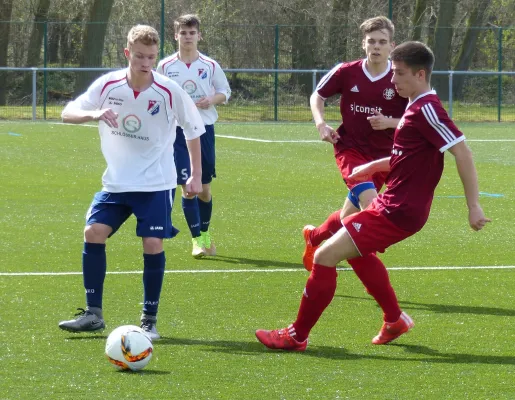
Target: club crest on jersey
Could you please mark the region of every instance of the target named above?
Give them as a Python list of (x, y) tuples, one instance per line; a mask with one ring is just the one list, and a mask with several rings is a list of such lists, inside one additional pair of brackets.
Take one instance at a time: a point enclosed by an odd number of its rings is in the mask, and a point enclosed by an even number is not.
[(206, 79), (207, 77), (207, 71), (204, 70), (206, 69), (200, 68), (198, 70), (198, 76), (202, 77), (200, 78), (202, 79)]
[(160, 107), (161, 101), (149, 100), (147, 109), (148, 113), (152, 115), (156, 115), (160, 111)]
[(383, 91), (383, 96), (386, 100), (390, 100), (394, 98), (395, 96), (395, 90), (391, 88), (388, 88)]

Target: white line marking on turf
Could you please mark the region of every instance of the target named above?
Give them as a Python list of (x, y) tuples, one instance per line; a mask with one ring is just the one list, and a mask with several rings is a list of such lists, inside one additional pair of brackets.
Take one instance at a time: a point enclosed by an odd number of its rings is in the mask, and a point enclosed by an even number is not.
[[(262, 139), (242, 137), (228, 135), (224, 135), (216, 134), (216, 137), (238, 140), (247, 141), (259, 142), (266, 143), (325, 143), (324, 141), (318, 140), (276, 140)], [(466, 139), (467, 142), (515, 142), (515, 139)], [(89, 127), (98, 128), (98, 125), (84, 124), (75, 124), (58, 122), (54, 124), (61, 125), (65, 125), (82, 126)]]
[(249, 141), (268, 143), (324, 143), (323, 141), (319, 140), (270, 140), (264, 139), (248, 138), (233, 136), (216, 134), (215, 136), (218, 137), (238, 140)]
[[(307, 272), (302, 268), (284, 268), (280, 269), (233, 269), (205, 270), (168, 270), (164, 273), (175, 274), (197, 274), (228, 273), (266, 273), (289, 272)], [(414, 271), (418, 270), (429, 271), (454, 270), (476, 270), (499, 269), (515, 269), (515, 266), (448, 266), (444, 267), (391, 267), (386, 269), (390, 271)], [(59, 276), (82, 275), (82, 272), (77, 271), (73, 272), (1, 272), (0, 276)], [(143, 274), (141, 270), (136, 271), (108, 271), (107, 274), (116, 275)], [(352, 271), (352, 269), (348, 267), (339, 267), (337, 271)]]
[(515, 139), (466, 139), (467, 142), (515, 142)]

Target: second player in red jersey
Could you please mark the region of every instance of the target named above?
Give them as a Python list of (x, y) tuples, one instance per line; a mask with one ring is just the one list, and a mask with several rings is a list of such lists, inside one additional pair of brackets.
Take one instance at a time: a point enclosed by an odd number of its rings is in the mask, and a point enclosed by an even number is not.
[[(336, 156), (346, 149), (353, 149), (373, 159), (382, 158), (389, 155), (393, 141), (394, 127), (405, 110), (407, 103), (406, 99), (399, 96), (391, 82), (392, 74), (391, 61), (386, 58), (385, 69), (379, 75), (373, 76), (367, 68), (367, 59), (339, 64), (330, 71), (319, 83), (315, 93), (324, 100), (335, 95), (341, 95), (340, 102), (340, 110), (342, 117), (342, 123), (337, 129), (338, 136), (334, 148)], [(369, 118), (381, 113), (386, 118), (393, 119), (388, 128), (379, 130), (373, 128)]]

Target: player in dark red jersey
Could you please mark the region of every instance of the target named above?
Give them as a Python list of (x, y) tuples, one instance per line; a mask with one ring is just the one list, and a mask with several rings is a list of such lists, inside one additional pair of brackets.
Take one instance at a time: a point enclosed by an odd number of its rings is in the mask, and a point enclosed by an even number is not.
[[(338, 64), (326, 75), (320, 81), (310, 100), (313, 117), (321, 139), (333, 144), (336, 161), (342, 176), (349, 189), (349, 193), (341, 212), (335, 212), (321, 225), (316, 228), (310, 225), (306, 226), (303, 231), (306, 242), (306, 249), (302, 259), (307, 271), (312, 269), (313, 255), (318, 245), (329, 238), (341, 228), (343, 218), (367, 207), (377, 195), (384, 183), (387, 174), (377, 173), (367, 181), (359, 182), (349, 177), (354, 167), (389, 155), (392, 147), (394, 130), (407, 105), (407, 100), (397, 94), (391, 80), (392, 76), (390, 54), (393, 48), (394, 25), (387, 17), (381, 16), (366, 20), (360, 27), (363, 35), (363, 48), (367, 54), (365, 59)], [(324, 101), (333, 95), (340, 95), (340, 110), (342, 117), (342, 124), (335, 130), (324, 121)]]
[[(345, 218), (341, 229), (316, 251), (313, 268), (304, 291), (296, 321), (287, 328), (279, 330), (258, 330), (255, 335), (266, 347), (302, 352), (307, 346), (309, 333), (333, 298), (336, 287), (336, 264), (341, 261), (363, 258), (373, 254), (376, 261), (382, 264), (375, 254), (419, 231), (427, 221), (435, 189), (442, 175), (444, 164), (444, 153), (447, 149), (455, 157), (458, 173), (462, 182), (469, 212), (469, 223), (472, 229), (480, 231), (490, 220), (485, 215), (479, 203), (479, 192), (476, 172), (471, 151), (465, 143), (465, 138), (448, 116), (435, 92), (431, 90), (430, 80), (434, 59), (432, 51), (421, 42), (406, 42), (392, 51), (391, 56), (393, 64), (393, 82), (399, 95), (409, 99), (409, 104), (395, 131), (393, 148), (389, 157), (367, 163), (354, 169), (350, 177), (359, 181), (365, 181), (378, 172), (388, 172), (385, 192), (378, 195), (368, 208)], [(386, 344), (409, 330), (414, 324), (410, 317), (402, 311), (396, 320), (385, 319), (379, 334), (371, 340), (375, 344)], [(381, 281), (383, 277), (379, 276), (376, 281)]]

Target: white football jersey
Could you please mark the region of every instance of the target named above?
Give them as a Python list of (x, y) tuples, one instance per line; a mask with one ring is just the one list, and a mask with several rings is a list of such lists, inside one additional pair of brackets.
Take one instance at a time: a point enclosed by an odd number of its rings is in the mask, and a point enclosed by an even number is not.
[(107, 167), (102, 178), (103, 190), (114, 193), (127, 192), (147, 192), (171, 189), (177, 187), (177, 174), (175, 166), (173, 145), (176, 137), (176, 124), (182, 125), (187, 140), (195, 139), (205, 132), (204, 124), (198, 111), (192, 100), (176, 83), (165, 77), (153, 72), (154, 83), (143, 92), (136, 92), (129, 87), (127, 80), (127, 68), (106, 74), (97, 79), (86, 92), (66, 106), (83, 110), (111, 109), (118, 114), (118, 128), (111, 128), (104, 121), (99, 121), (99, 130), (102, 152), (107, 163)]
[[(178, 83), (190, 96), (195, 103), (203, 97), (210, 96), (219, 93), (224, 94), (228, 102), (231, 92), (229, 84), (224, 72), (216, 61), (200, 53), (198, 59), (188, 65), (179, 59), (179, 54), (178, 52), (161, 60), (158, 65), (157, 72), (168, 77)], [(206, 109), (198, 109), (201, 115), (205, 125), (210, 125), (215, 123), (218, 118), (218, 114), (214, 105)]]

